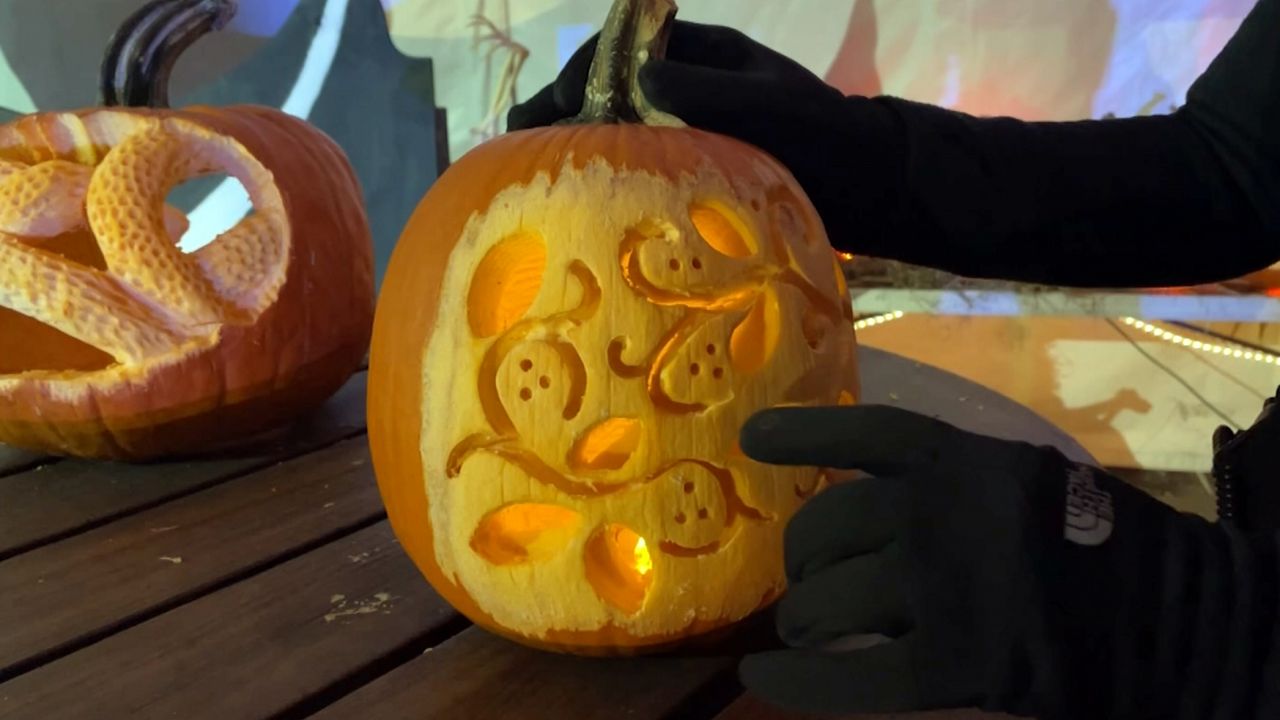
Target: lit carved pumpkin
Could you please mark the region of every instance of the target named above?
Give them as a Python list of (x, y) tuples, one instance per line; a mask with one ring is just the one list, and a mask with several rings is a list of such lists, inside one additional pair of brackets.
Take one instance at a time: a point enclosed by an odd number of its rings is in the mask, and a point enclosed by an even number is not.
[[(413, 215), (392, 258), (379, 302), (370, 359), (369, 430), (376, 473), (395, 532), (434, 587), (458, 609), (483, 627), (532, 645), (583, 653), (624, 653), (661, 648), (731, 625), (772, 601), (783, 590), (782, 530), (794, 510), (826, 481), (823, 470), (756, 465), (737, 450), (738, 429), (756, 410), (779, 404), (829, 405), (856, 401), (855, 337), (838, 263), (812, 206), (787, 170), (756, 148), (655, 116), (637, 95), (631, 110), (659, 126), (614, 121), (634, 80), (634, 57), (662, 50), (674, 10), (668, 0), (619, 1), (605, 28), (592, 76), (595, 92), (578, 124), (507, 134), (468, 153), (439, 179)], [(609, 53), (625, 37), (637, 37), (636, 46)]]
[[(324, 401), (360, 365), (367, 351), (373, 316), (372, 247), (358, 183), (341, 150), (320, 131), (272, 108), (242, 107), (182, 109), (111, 107), (30, 115), (0, 127), (0, 442), (37, 450), (91, 457), (142, 459), (166, 454), (200, 452), (265, 431)], [(163, 104), (166, 78), (177, 51), (223, 20), (232, 2), (149, 4), (117, 38), (104, 68), (108, 103)], [(249, 192), (255, 211), (206, 246), (188, 254), (176, 245), (188, 223), (185, 215), (164, 203), (169, 190), (188, 178), (218, 172), (237, 178)], [(140, 62), (135, 54), (158, 52)]]

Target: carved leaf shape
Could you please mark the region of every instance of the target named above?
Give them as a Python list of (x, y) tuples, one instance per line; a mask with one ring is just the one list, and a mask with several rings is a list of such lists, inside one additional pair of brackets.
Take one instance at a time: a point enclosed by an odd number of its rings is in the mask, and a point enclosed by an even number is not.
[(762, 369), (772, 356), (778, 345), (781, 327), (781, 309), (777, 296), (770, 288), (766, 288), (759, 296), (748, 314), (734, 330), (730, 342), (730, 360), (736, 372), (743, 374), (753, 374)]
[(519, 232), (506, 238), (489, 250), (479, 264), (472, 279), (467, 302), (469, 324), (474, 335), (482, 339), (498, 335), (519, 322), (535, 301), (541, 287), (546, 267), (547, 255), (545, 243), (536, 232)]
[(638, 449), (643, 436), (643, 427), (640, 421), (630, 418), (615, 417), (607, 419), (594, 425), (579, 436), (569, 455), (569, 465), (576, 472), (580, 472), (621, 469), (631, 458)]
[(754, 234), (746, 225), (745, 221), (723, 203), (716, 201), (706, 201), (692, 204), (689, 209), (690, 220), (704, 241), (719, 253), (734, 258), (746, 258), (756, 254), (758, 244)]
[(610, 524), (598, 528), (586, 543), (584, 560), (586, 577), (596, 594), (606, 603), (627, 614), (633, 614), (642, 609), (653, 576), (653, 562), (647, 542), (633, 530), (621, 524)]
[(481, 520), (470, 541), (472, 549), (491, 563), (503, 565), (545, 561), (562, 552), (573, 540), (582, 524), (582, 516), (575, 511), (556, 505), (532, 503), (518, 503), (505, 506), (490, 513)]

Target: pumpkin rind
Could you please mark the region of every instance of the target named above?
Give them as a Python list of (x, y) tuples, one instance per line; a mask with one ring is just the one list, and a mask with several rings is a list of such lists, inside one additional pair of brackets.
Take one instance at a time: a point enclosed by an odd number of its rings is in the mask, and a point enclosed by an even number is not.
[[(746, 461), (730, 447), (740, 424), (754, 409), (781, 403), (832, 404), (858, 393), (853, 334), (833, 272), (831, 252), (814, 210), (789, 174), (767, 155), (735, 140), (695, 130), (613, 125), (583, 125), (526, 131), (497, 138), (469, 153), (436, 182), (408, 223), (384, 279), (370, 359), (369, 414), (370, 441), (379, 484), (400, 542), (440, 594), (475, 622), (521, 642), (577, 652), (614, 653), (660, 648), (734, 623), (771, 601), (782, 589), (781, 530), (788, 515), (822, 483), (817, 470), (771, 468)], [(658, 371), (625, 379), (609, 368), (602, 327), (588, 340), (581, 325), (572, 343), (584, 358), (588, 384), (611, 383), (612, 396), (589, 390), (578, 419), (552, 414), (485, 424), (475, 384), (485, 382), (478, 357), (495, 342), (472, 333), (466, 318), (467, 285), (489, 250), (514, 233), (542, 233), (547, 266), (544, 288), (522, 317), (543, 318), (584, 300), (570, 265), (580, 260), (603, 289), (599, 312), (616, 314), (618, 335), (656, 321), (667, 331), (692, 309), (706, 331), (690, 325), (686, 346), (703, 353), (699, 332), (718, 333), (728, 347), (732, 328), (766, 339), (782, 333), (769, 355), (785, 356), (786, 368), (774, 374), (762, 349), (742, 353), (740, 371), (726, 358), (722, 369), (739, 375), (729, 396), (711, 399), (714, 411), (692, 406), (711, 395), (673, 386), (664, 410), (644, 409), (646, 432), (640, 441), (612, 432), (603, 442), (637, 454), (631, 466), (614, 459), (594, 470), (572, 465), (583, 436), (598, 427), (624, 427), (645, 387), (666, 382)], [(588, 571), (529, 571), (524, 585), (478, 587), (484, 557), (466, 542), (481, 514), (496, 510), (492, 501), (451, 500), (445, 488), (452, 467), (447, 458), (468, 431), (528, 439), (538, 428), (561, 435), (533, 453), (564, 477), (592, 478), (595, 489), (663, 483), (661, 466), (682, 435), (703, 431), (717, 438), (689, 458), (684, 484), (720, 483), (705, 467), (732, 474), (723, 505), (690, 506), (685, 518), (705, 509), (708, 520), (731, 518), (722, 531), (673, 543), (649, 521), (654, 581), (639, 609), (604, 585), (592, 590)], [(711, 250), (699, 259), (704, 269), (720, 268), (716, 281), (703, 286), (689, 277), (645, 290), (645, 280), (626, 281), (627, 268), (654, 276), (657, 260), (627, 246), (627, 228), (645, 228), (645, 220), (673, 224), (690, 237), (698, 232), (693, 219), (670, 208), (693, 207), (710, 196), (749, 223), (759, 256), (748, 260)], [(509, 503), (553, 503), (582, 516), (582, 533), (563, 551), (560, 568), (590, 564), (589, 540), (602, 522), (644, 526), (646, 511), (678, 512), (678, 491), (667, 501), (625, 502), (529, 479), (507, 462), (517, 450), (465, 455), (484, 465), (469, 478), (489, 477)], [(773, 232), (782, 205), (802, 219), (804, 239)], [(709, 584), (699, 600), (683, 603), (672, 576)], [(628, 362), (639, 360), (653, 343), (651, 338), (621, 353)], [(805, 323), (803, 312), (821, 313), (825, 323)], [(454, 562), (468, 552), (476, 557), (468, 570)], [(809, 326), (822, 327), (824, 338), (808, 338)], [(741, 377), (768, 375), (755, 385)], [(559, 598), (540, 603), (538, 593)]]

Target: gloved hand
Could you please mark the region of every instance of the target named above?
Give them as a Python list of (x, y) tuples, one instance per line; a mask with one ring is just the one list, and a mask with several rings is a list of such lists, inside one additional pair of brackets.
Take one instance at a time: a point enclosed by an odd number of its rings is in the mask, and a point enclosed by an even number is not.
[[(1262, 658), (1275, 616), (1273, 544), (1252, 546), (1233, 530), (1175, 511), (1099, 470), (1072, 463), (1055, 450), (971, 434), (947, 424), (888, 406), (766, 410), (747, 423), (740, 444), (749, 457), (768, 463), (858, 469), (873, 477), (835, 485), (800, 508), (785, 532), (785, 557), (789, 588), (777, 607), (778, 634), (792, 649), (748, 656), (740, 670), (746, 688), (778, 704), (800, 710), (838, 712), (887, 712), (971, 706), (1041, 719), (1251, 718)], [(830, 643), (851, 635), (878, 635), (887, 641), (857, 650), (832, 649)]]
[[(907, 195), (901, 191), (905, 145), (894, 114), (879, 102), (863, 98), (847, 98), (799, 64), (732, 29), (676, 21), (665, 58), (650, 60), (640, 71), (639, 80), (646, 97), (658, 109), (678, 117), (691, 126), (743, 140), (773, 155), (791, 171), (818, 211), (834, 246), (848, 248), (860, 238), (890, 237), (888, 225)], [(576, 115), (582, 107), (583, 95), (596, 44), (595, 37), (578, 49), (554, 82), (508, 112), (508, 131), (550, 125)]]
[(1226, 426), (1219, 427), (1213, 436), (1214, 458), (1214, 474), (1217, 481), (1219, 515), (1246, 533), (1273, 533), (1280, 530), (1280, 453), (1280, 387), (1275, 396), (1266, 399), (1261, 414), (1249, 428), (1236, 433)]

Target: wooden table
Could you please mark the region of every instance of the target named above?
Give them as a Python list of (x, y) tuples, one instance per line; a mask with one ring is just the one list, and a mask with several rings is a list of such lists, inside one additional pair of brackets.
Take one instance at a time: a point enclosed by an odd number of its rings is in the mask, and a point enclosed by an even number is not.
[[(364, 378), (361, 372), (317, 414), (267, 445), (210, 460), (131, 466), (42, 458), (0, 447), (0, 719), (57, 720), (144, 718), (244, 720), (316, 717), (332, 720), (393, 718), (483, 720), (622, 718), (635, 719), (799, 720), (742, 695), (735, 676), (736, 657), (749, 643), (694, 655), (630, 660), (593, 660), (536, 652), (496, 638), (470, 625), (436, 596), (395, 542), (375, 487), (364, 434)], [(1023, 408), (972, 383), (870, 348), (862, 353), (867, 402), (890, 402), (935, 414), (974, 430), (1053, 444), (1078, 457), (1087, 457), (1077, 445)], [(957, 720), (979, 716), (962, 711), (929, 717)]]

